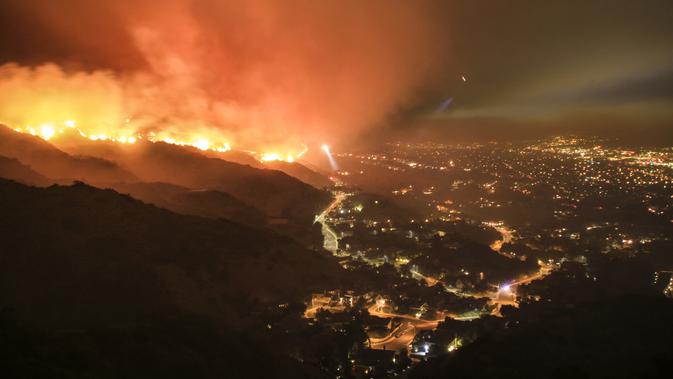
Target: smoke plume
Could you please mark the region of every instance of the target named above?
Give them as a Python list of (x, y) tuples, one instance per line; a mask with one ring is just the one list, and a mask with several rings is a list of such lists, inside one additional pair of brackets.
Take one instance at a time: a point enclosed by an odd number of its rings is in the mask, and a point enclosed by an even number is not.
[(266, 0), (244, 1), (189, 0), (92, 2), (84, 0), (45, 1), (41, 0), (20, 0), (2, 5), (18, 16), (27, 15), (39, 27), (24, 36), (24, 44), (43, 43), (44, 53), (21, 54), (26, 48), (14, 48), (17, 63), (7, 63), (0, 68), (0, 121), (18, 127), (76, 120), (79, 128), (90, 134), (154, 134), (182, 140), (202, 138), (250, 149), (294, 148), (298, 145), (337, 141), (382, 123), (390, 116), (418, 101), (418, 91), (440, 71), (445, 60), (441, 40), (441, 12), (432, 3), (401, 1), (354, 1)]

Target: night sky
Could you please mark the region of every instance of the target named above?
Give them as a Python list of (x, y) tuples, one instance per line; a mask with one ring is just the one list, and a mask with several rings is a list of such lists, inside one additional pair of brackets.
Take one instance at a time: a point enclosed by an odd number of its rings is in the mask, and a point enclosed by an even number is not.
[(453, 116), (476, 116), (519, 117), (553, 115), (577, 112), (608, 111), (634, 113), (644, 117), (669, 116), (670, 103), (673, 93), (673, 3), (665, 1), (521, 1), (463, 2), (450, 6), (447, 30), (453, 66), (463, 71), (470, 80), (462, 91), (463, 105)]

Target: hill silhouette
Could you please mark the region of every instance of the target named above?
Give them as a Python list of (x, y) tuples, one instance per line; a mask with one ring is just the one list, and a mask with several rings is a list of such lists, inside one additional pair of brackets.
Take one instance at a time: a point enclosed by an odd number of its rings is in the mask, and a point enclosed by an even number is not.
[(139, 183), (117, 183), (105, 185), (123, 194), (128, 194), (137, 199), (177, 213), (212, 218), (224, 218), (239, 223), (259, 228), (267, 223), (264, 213), (238, 200), (225, 192), (210, 190), (193, 190), (183, 187), (166, 183)]
[[(11, 181), (0, 180), (0, 211), (3, 215), (2, 282), (11, 282), (17, 304), (24, 304), (27, 311), (34, 306), (63, 308), (76, 307), (86, 308), (100, 302), (98, 309), (115, 306), (107, 311), (118, 314), (134, 302), (134, 311), (168, 305), (211, 315), (224, 315), (231, 313), (223, 299), (246, 300), (264, 302), (284, 302), (301, 299), (312, 290), (336, 284), (341, 269), (334, 261), (319, 253), (307, 250), (290, 239), (267, 230), (250, 228), (224, 220), (213, 220), (176, 214), (144, 203), (111, 190), (101, 190), (81, 183), (43, 188), (28, 187)], [(29, 312), (24, 316), (44, 319), (51, 312)], [(40, 277), (40, 286), (21, 278)], [(126, 303), (126, 307), (120, 308), (113, 305), (117, 301)]]
[(73, 153), (100, 157), (114, 162), (134, 173), (141, 181), (150, 183), (157, 182), (167, 183), (195, 190), (211, 190), (227, 193), (242, 203), (263, 212), (274, 230), (293, 237), (307, 245), (320, 246), (320, 237), (319, 228), (312, 228), (314, 218), (330, 200), (329, 194), (280, 171), (235, 163), (216, 158), (214, 153), (206, 153), (194, 148), (161, 143), (141, 142), (131, 145), (124, 145), (116, 143), (88, 143), (77, 136), (70, 138), (59, 138), (59, 146)]
[(0, 124), (0, 155), (17, 159), (23, 163), (28, 165), (41, 174), (50, 178), (61, 181), (74, 180), (80, 180), (94, 183), (103, 182), (123, 182), (136, 181), (137, 179), (134, 175), (108, 160), (84, 156), (72, 156), (60, 150), (51, 144), (36, 136), (20, 133)]
[[(0, 254), (0, 370), (12, 376), (67, 377), (221, 377), (301, 377), (300, 365), (254, 337), (262, 328), (251, 310), (300, 303), (312, 291), (336, 287), (343, 280), (341, 267), (327, 255), (307, 250), (292, 240), (267, 230), (247, 227), (227, 221), (181, 215), (149, 205), (111, 190), (102, 190), (82, 183), (44, 188), (29, 187), (12, 181), (0, 179), (0, 229), (2, 233)], [(264, 360), (265, 367), (255, 367), (259, 358)]]
[(323, 188), (332, 185), (332, 183), (328, 178), (317, 172), (297, 162), (273, 161), (265, 163), (265, 167), (283, 172), (285, 173), (317, 188)]
[[(38, 137), (21, 133), (3, 126), (0, 129), (0, 155), (14, 158), (29, 166), (38, 173), (58, 183), (68, 183), (74, 180), (84, 181), (102, 187), (117, 187), (135, 185), (136, 194), (145, 195), (143, 200), (182, 213), (207, 217), (224, 217), (248, 224), (260, 221), (259, 210), (265, 216), (258, 226), (267, 226), (281, 233), (292, 237), (308, 246), (321, 246), (320, 230), (313, 225), (314, 216), (330, 201), (330, 195), (280, 171), (253, 167), (223, 160), (194, 148), (167, 144), (142, 141), (133, 145), (124, 145), (112, 142), (92, 142), (67, 132), (58, 136), (59, 146), (76, 156), (67, 153)], [(139, 183), (164, 183), (199, 192), (184, 192), (168, 201), (143, 191)], [(207, 199), (215, 202), (212, 208), (205, 203)], [(145, 184), (144, 187), (153, 186), (157, 184)]]
[(561, 304), (532, 304), (532, 308), (544, 308), (544, 318), (535, 317), (532, 321), (525, 320), (527, 309), (523, 309), (524, 317), (519, 326), (512, 323), (510, 327), (485, 336), (459, 350), (453, 355), (447, 355), (419, 365), (410, 375), (411, 379), (452, 377), (461, 378), (660, 378), (669, 377), (673, 364), (673, 351), (670, 347), (670, 342), (673, 337), (670, 321), (673, 316), (673, 303), (669, 298), (642, 296), (613, 297), (574, 306), (565, 306)]
[(0, 178), (4, 178), (14, 180), (25, 184), (43, 186), (48, 185), (53, 183), (53, 181), (37, 172), (30, 167), (13, 158), (10, 158), (0, 155)]

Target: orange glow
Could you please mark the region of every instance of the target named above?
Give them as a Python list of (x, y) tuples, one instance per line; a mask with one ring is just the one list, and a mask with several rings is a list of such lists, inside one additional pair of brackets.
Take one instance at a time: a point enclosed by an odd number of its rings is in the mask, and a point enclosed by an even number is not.
[[(181, 146), (193, 147), (203, 151), (226, 152), (232, 149), (230, 144), (226, 142), (213, 143), (221, 140), (216, 133), (212, 133), (212, 139), (198, 134), (186, 135), (183, 140), (176, 138), (174, 134), (164, 131), (158, 133), (154, 132), (143, 134), (131, 131), (126, 132), (124, 128), (112, 128), (106, 132), (97, 127), (93, 133), (88, 129), (80, 128), (78, 120), (68, 119), (60, 123), (42, 123), (39, 127), (35, 128), (29, 125), (23, 128), (14, 128), (17, 132), (30, 134), (48, 140), (54, 141), (62, 134), (68, 130), (75, 130), (78, 135), (91, 141), (105, 141), (126, 144), (134, 144), (142, 139), (152, 142), (161, 142)], [(302, 145), (302, 149), (297, 152), (291, 148), (285, 147), (267, 152), (261, 153), (253, 151), (246, 151), (258, 159), (261, 163), (279, 161), (294, 163), (310, 150), (306, 145)], [(287, 151), (285, 153), (277, 152), (283, 150)], [(125, 124), (129, 124), (128, 120)]]
[(40, 128), (40, 136), (46, 140), (48, 140), (55, 134), (55, 130), (51, 124), (42, 124)]
[(262, 162), (276, 161), (281, 160), (281, 156), (277, 153), (263, 153), (260, 158)]
[(296, 162), (308, 151), (308, 147), (300, 142), (313, 139), (310, 133), (286, 133), (280, 137), (266, 130), (262, 133), (254, 127), (246, 127), (250, 123), (264, 123), (265, 117), (272, 117), (276, 108), (272, 106), (256, 109), (254, 117), (247, 115), (245, 110), (206, 98), (201, 94), (182, 90), (179, 99), (166, 98), (165, 94), (175, 93), (179, 90), (172, 87), (172, 82), (166, 83), (149, 74), (130, 75), (121, 77), (106, 71), (97, 71), (86, 73), (68, 73), (59, 67), (51, 64), (30, 68), (11, 65), (0, 66), (0, 123), (12, 127), (17, 131), (40, 137), (57, 145), (67, 137), (78, 135), (90, 141), (116, 142), (122, 144), (133, 144), (140, 141), (159, 142), (192, 147), (203, 151), (226, 152), (232, 149), (233, 142), (241, 150), (255, 149), (250, 153), (261, 162), (283, 161)]
[[(302, 142), (318, 147), (324, 139), (336, 144), (342, 137), (348, 138), (384, 121), (399, 110), (414, 105), (415, 93), (435, 71), (444, 73), (446, 62), (416, 58), (443, 52), (431, 38), (439, 33), (426, 17), (434, 17), (434, 7), (417, 6), (405, 1), (387, 5), (384, 14), (376, 4), (349, 5), (306, 2), (287, 8), (282, 2), (264, 1), (242, 2), (236, 6), (226, 6), (214, 1), (169, 1), (158, 9), (152, 1), (92, 2), (76, 0), (57, 5), (49, 2), (36, 6), (28, 0), (26, 12), (35, 23), (44, 22), (52, 35), (50, 41), (63, 41), (69, 53), (27, 61), (52, 62), (33, 66), (10, 62), (0, 64), (0, 123), (23, 130), (31, 126), (35, 134), (58, 142), (60, 135), (69, 129), (89, 139), (129, 143), (134, 140), (161, 141), (212, 151), (227, 151), (234, 145), (237, 149), (261, 151), (267, 160), (298, 161)], [(41, 133), (40, 125), (52, 122), (54, 130)], [(80, 43), (81, 37), (97, 43)], [(50, 52), (66, 48), (55, 46)]]
[(41, 138), (45, 140), (51, 140), (64, 133), (65, 129), (75, 129), (79, 135), (92, 141), (108, 141), (126, 144), (134, 144), (140, 140), (145, 139), (151, 142), (163, 142), (183, 146), (189, 146), (203, 150), (207, 150), (219, 152), (225, 152), (231, 150), (230, 144), (226, 142), (214, 143), (208, 138), (194, 136), (185, 140), (175, 138), (165, 132), (158, 134), (151, 132), (146, 136), (136, 132), (113, 128), (108, 131), (100, 131), (101, 128), (96, 128), (94, 132), (84, 129), (79, 128), (77, 121), (70, 119), (61, 122), (63, 127), (59, 128), (57, 124), (49, 122), (41, 123), (39, 127), (35, 128), (30, 125), (20, 128), (13, 128), (17, 132), (30, 134)]
[[(256, 157), (262, 163), (266, 162), (281, 161), (292, 163), (301, 158), (308, 151), (308, 147), (306, 145), (302, 145), (302, 150), (297, 153), (291, 151), (287, 153), (283, 154), (277, 152), (272, 150), (271, 152), (259, 153), (252, 151), (248, 152)], [(292, 149), (283, 149), (287, 151)]]

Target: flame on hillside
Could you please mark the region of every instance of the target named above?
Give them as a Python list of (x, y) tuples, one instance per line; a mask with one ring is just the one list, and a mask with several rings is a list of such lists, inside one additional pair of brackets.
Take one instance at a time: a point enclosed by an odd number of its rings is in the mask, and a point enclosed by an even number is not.
[(141, 73), (125, 76), (104, 71), (68, 73), (56, 65), (47, 64), (32, 69), (11, 64), (0, 66), (0, 122), (19, 132), (35, 135), (58, 145), (60, 137), (68, 135), (77, 135), (92, 141), (103, 141), (132, 144), (142, 140), (192, 147), (203, 151), (228, 152), (235, 145), (238, 150), (246, 150), (261, 162), (280, 161), (294, 162), (307, 152), (307, 147), (297, 141), (298, 135), (268, 136), (237, 125), (260, 122), (264, 119), (246, 119), (247, 113), (229, 104), (211, 100), (193, 90), (184, 90), (184, 98), (176, 95), (178, 88), (174, 83)]
[(115, 142), (123, 144), (133, 144), (141, 140), (146, 140), (152, 142), (162, 142), (176, 145), (193, 147), (205, 151), (225, 152), (231, 150), (230, 144), (226, 142), (222, 142), (216, 137), (200, 135), (196, 135), (182, 139), (177, 138), (173, 134), (166, 132), (142, 134), (137, 132), (119, 132), (124, 128), (107, 131), (99, 130), (91, 132), (86, 129), (81, 129), (75, 120), (67, 120), (61, 123), (56, 123), (48, 122), (42, 123), (37, 126), (27, 125), (22, 128), (13, 129), (18, 132), (30, 134), (41, 138), (48, 141), (56, 139), (61, 135), (70, 131), (74, 131), (82, 137), (94, 141), (106, 141)]
[[(168, 132), (149, 132), (147, 135), (135, 132), (120, 132), (124, 128), (116, 128), (112, 131), (105, 131), (87, 132), (79, 127), (77, 121), (69, 119), (59, 123), (47, 122), (41, 123), (36, 126), (28, 125), (22, 128), (14, 128), (15, 131), (39, 137), (47, 141), (57, 142), (59, 136), (72, 132), (91, 141), (105, 141), (123, 144), (134, 144), (139, 141), (144, 140), (151, 142), (161, 142), (181, 146), (192, 147), (203, 151), (224, 152), (231, 151), (232, 147), (228, 142), (224, 142), (216, 135), (207, 136), (203, 134), (199, 135), (188, 136), (184, 139), (178, 139), (175, 135)], [(302, 149), (297, 152), (287, 148), (285, 153), (277, 152), (281, 149), (271, 149), (267, 152), (246, 151), (263, 163), (278, 161), (292, 163), (303, 157), (308, 151), (308, 146), (302, 144)], [(130, 119), (125, 122), (130, 124)]]
[(0, 65), (0, 123), (58, 143), (69, 128), (87, 139), (121, 142), (159, 141), (208, 150), (253, 150), (260, 161), (293, 161), (301, 157), (303, 144), (316, 147), (325, 141), (335, 143), (356, 139), (360, 133), (383, 125), (406, 110), (414, 110), (425, 95), (425, 86), (433, 85), (446, 69), (448, 50), (436, 48), (443, 45), (445, 21), (434, 2), (386, 2), (385, 13), (377, 2), (334, 2), (298, 1), (289, 6), (283, 2), (269, 0), (224, 2), (216, 0), (116, 1), (107, 2), (22, 0), (10, 2), (17, 14), (30, 15), (31, 24), (41, 28), (33, 33), (19, 33), (25, 51), (35, 53), (34, 58)]

